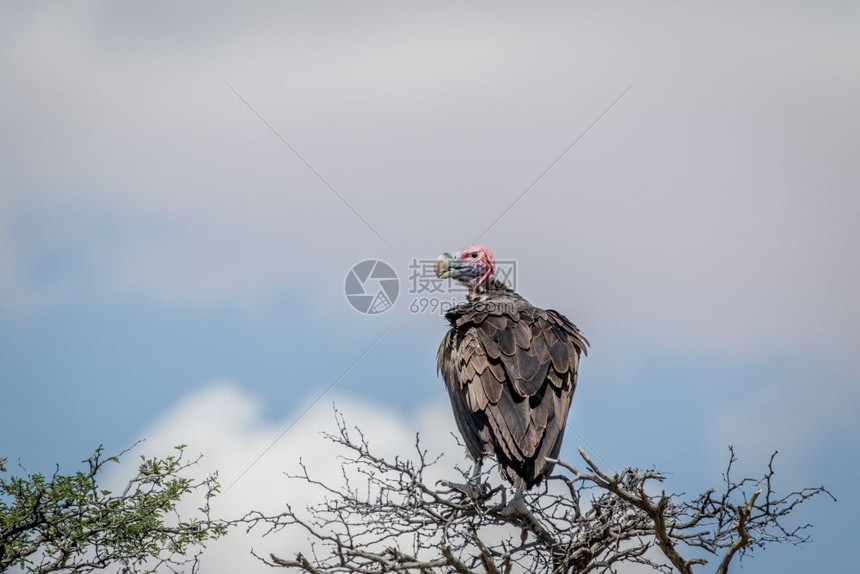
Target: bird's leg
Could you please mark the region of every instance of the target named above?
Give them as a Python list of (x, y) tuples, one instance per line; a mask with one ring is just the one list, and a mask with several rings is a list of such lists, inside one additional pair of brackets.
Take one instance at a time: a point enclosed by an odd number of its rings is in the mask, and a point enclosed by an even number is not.
[(470, 484), (474, 484), (476, 482), (480, 482), (480, 478), (482, 469), (482, 465), (483, 459), (479, 458), (476, 462), (471, 476), (469, 482)]
[(529, 510), (524, 501), (525, 481), (521, 481), (517, 487), (514, 495), (510, 502), (499, 511), (500, 515), (509, 519), (521, 519), (526, 525), (523, 531), (523, 540), (525, 540), (526, 534), (526, 529), (530, 530), (541, 539), (550, 544), (555, 544), (553, 537), (543, 527)]
[(525, 482), (521, 480), (516, 489), (514, 496), (508, 504), (500, 510), (500, 514), (507, 517), (512, 517), (516, 516), (523, 517), (532, 517), (524, 502), (524, 498), (523, 494), (525, 487)]

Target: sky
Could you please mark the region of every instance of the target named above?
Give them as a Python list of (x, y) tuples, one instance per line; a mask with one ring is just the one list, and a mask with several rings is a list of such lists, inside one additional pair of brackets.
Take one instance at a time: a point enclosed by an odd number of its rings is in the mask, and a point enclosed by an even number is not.
[[(562, 456), (572, 460), (583, 443), (614, 467), (655, 465), (669, 473), (674, 490), (701, 491), (718, 482), (732, 444), (745, 471), (758, 475), (776, 449), (778, 490), (825, 484), (839, 501), (816, 500), (797, 512), (797, 523), (814, 522), (810, 545), (768, 549), (743, 563), (758, 572), (842, 571), (849, 565), (860, 468), (860, 323), (858, 246), (860, 118), (860, 7), (854, 2), (752, 2), (712, 3), (252, 3), (237, 9), (226, 3), (5, 3), (0, 10), (0, 302), (0, 454), (31, 470), (74, 469), (99, 443), (116, 452), (145, 437), (144, 450), (159, 455), (184, 442), (229, 484), (310, 405), (308, 412), (218, 502), (227, 513), (309, 499), (280, 475), (300, 458), (324, 475), (338, 462), (317, 432), (333, 425), (332, 403), (391, 455), (408, 451), (417, 430), (451, 467), (463, 461), (448, 434), (455, 429), (434, 357), (446, 327), (438, 311), (414, 312), (421, 295), (409, 292), (410, 264), (482, 240), (501, 259), (516, 261), (517, 290), (536, 305), (560, 310), (581, 328), (593, 345), (582, 367)], [(389, 311), (369, 316), (352, 309), (343, 292), (350, 267), (368, 258), (385, 260), (401, 277), (399, 298)], [(205, 572), (261, 571), (245, 553), (249, 547), (286, 553), (304, 542), (286, 533), (280, 538), (229, 537), (204, 557)], [(118, 485), (127, 467), (106, 478)]]

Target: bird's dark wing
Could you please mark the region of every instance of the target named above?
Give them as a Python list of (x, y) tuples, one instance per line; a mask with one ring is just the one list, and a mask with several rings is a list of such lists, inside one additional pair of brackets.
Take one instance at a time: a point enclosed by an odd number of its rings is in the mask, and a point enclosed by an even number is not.
[(469, 405), (475, 402), (475, 398), (469, 398), (469, 388), (478, 389), (481, 384), (478, 378), (474, 386), (463, 382), (476, 380), (479, 366), (487, 360), (474, 333), (463, 333), (451, 328), (442, 341), (437, 354), (437, 370), (441, 373), (446, 384), (458, 428), (472, 457), (477, 460), (493, 453), (490, 432), (485, 420), (478, 416)]
[[(458, 419), (469, 419), (468, 424), (460, 424), (461, 431), (470, 425), (481, 435), (488, 433), (503, 472), (515, 483), (515, 477), (522, 477), (530, 487), (552, 468), (545, 459), (557, 456), (575, 386), (580, 352), (585, 350), (587, 343), (576, 327), (560, 314), (528, 306), (509, 313), (495, 314), (466, 314), (459, 318), (440, 349), (438, 364), (451, 394)], [(445, 353), (446, 342), (451, 351)]]

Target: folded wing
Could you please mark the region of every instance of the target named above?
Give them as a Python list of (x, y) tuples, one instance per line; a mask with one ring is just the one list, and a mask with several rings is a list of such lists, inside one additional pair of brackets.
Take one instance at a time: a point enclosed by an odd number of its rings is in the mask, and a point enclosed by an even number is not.
[(587, 342), (577, 328), (558, 312), (528, 306), (511, 313), (493, 314), (474, 312), (461, 315), (443, 341), (437, 356), (437, 365), (446, 383), (459, 429), (473, 458), (495, 455), (504, 475), (516, 485), (523, 481), (529, 488), (539, 483), (554, 467), (547, 459), (558, 455), (575, 387), (580, 354), (586, 350)]

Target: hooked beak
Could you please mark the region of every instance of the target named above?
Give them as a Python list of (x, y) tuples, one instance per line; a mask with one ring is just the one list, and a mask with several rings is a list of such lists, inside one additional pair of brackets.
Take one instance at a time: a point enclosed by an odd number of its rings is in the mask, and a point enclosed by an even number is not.
[(455, 278), (457, 259), (449, 253), (443, 253), (437, 257), (434, 266), (434, 270), (437, 276), (442, 279)]

